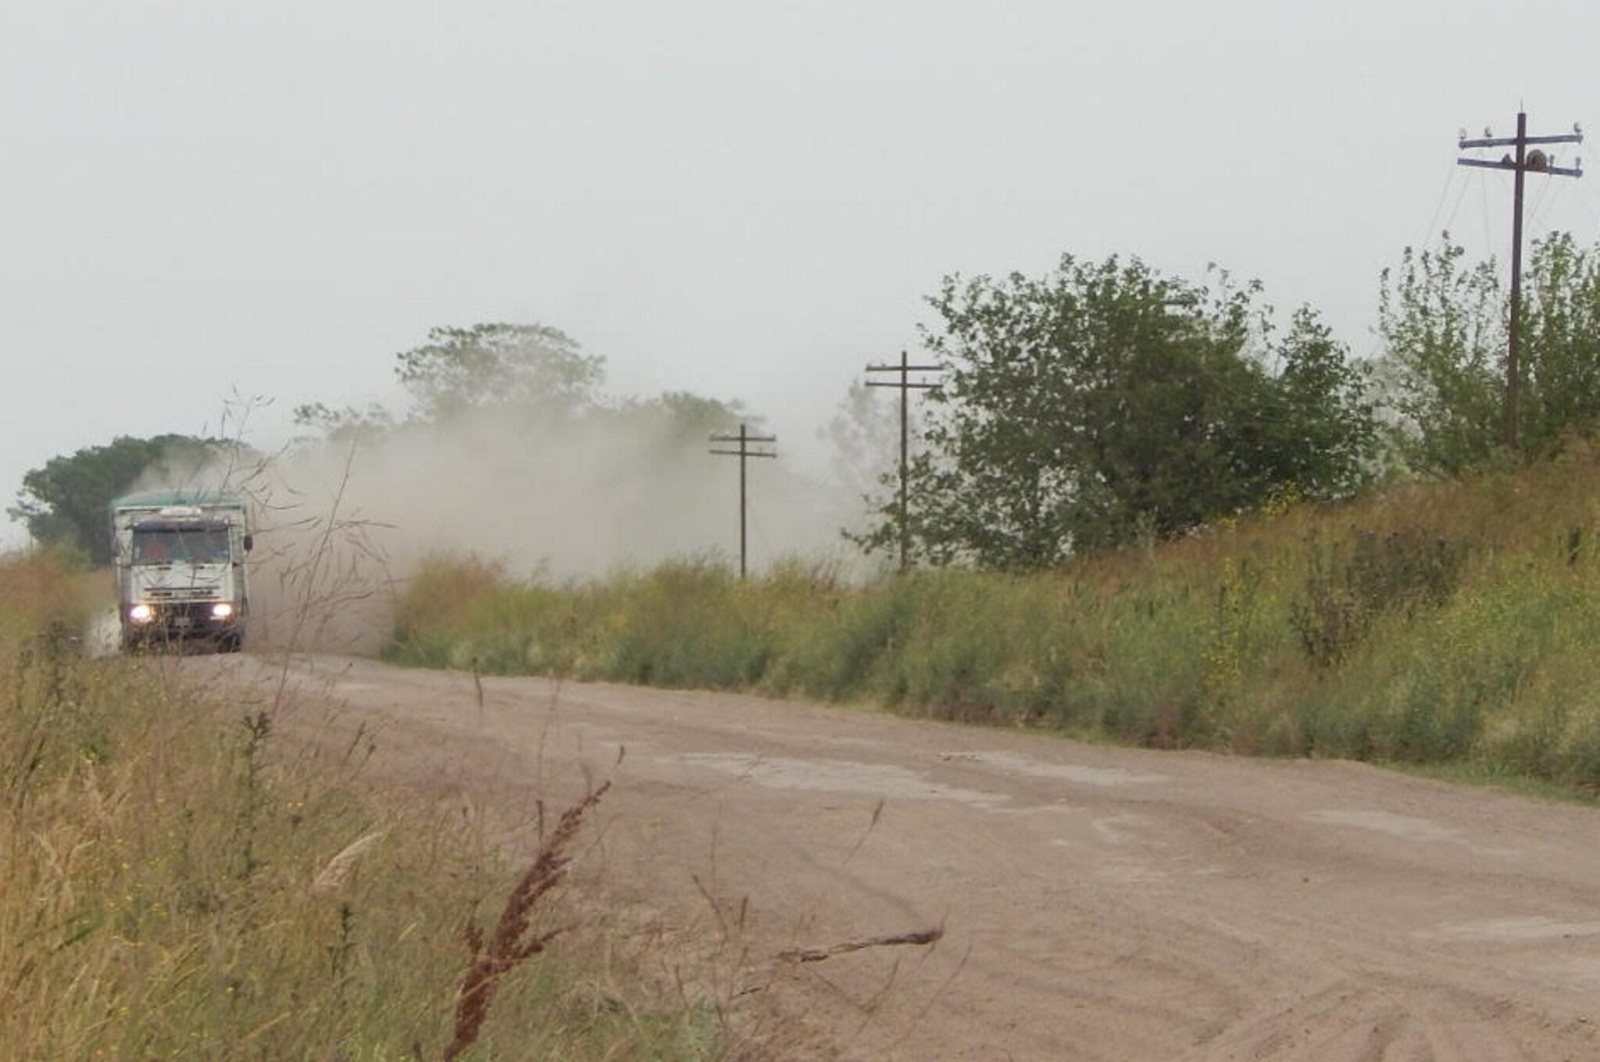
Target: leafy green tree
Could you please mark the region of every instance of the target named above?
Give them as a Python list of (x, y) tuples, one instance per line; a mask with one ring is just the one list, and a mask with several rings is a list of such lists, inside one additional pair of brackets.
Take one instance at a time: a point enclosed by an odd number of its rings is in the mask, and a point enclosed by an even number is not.
[(430, 329), (428, 344), (397, 354), (396, 375), (415, 400), (419, 417), (442, 421), (477, 407), (492, 405), (525, 406), (568, 411), (592, 402), (604, 377), (604, 359), (581, 354), (579, 344), (557, 328), (536, 324), (492, 323), (463, 328), (445, 327)]
[(1405, 250), (1398, 271), (1385, 270), (1381, 279), (1379, 331), (1385, 343), (1383, 370), (1389, 404), (1403, 418), (1397, 444), (1408, 464), (1417, 472), (1450, 475), (1488, 459), (1503, 438), (1502, 402), (1507, 328), (1503, 288), (1494, 262), (1468, 263), (1464, 249), (1445, 233), (1440, 250)]
[[(1490, 459), (1503, 447), (1505, 383), (1508, 351), (1509, 295), (1496, 261), (1468, 262), (1464, 249), (1446, 234), (1438, 250), (1404, 250), (1399, 268), (1383, 273), (1380, 308), (1380, 332), (1385, 342), (1383, 368), (1388, 404), (1400, 416), (1399, 449), (1412, 468), (1433, 475), (1454, 475)], [(1532, 243), (1523, 282), (1524, 298), (1518, 405), (1519, 443), (1527, 456), (1546, 455), (1570, 435), (1593, 435), (1600, 427), (1600, 254), (1578, 246), (1569, 233), (1556, 232)]]
[(1523, 443), (1534, 453), (1547, 453), (1569, 434), (1593, 437), (1600, 428), (1600, 255), (1595, 248), (1579, 248), (1569, 233), (1556, 232), (1534, 243), (1529, 273), (1525, 280), (1524, 343), (1526, 374), (1521, 392), (1520, 411)]
[[(942, 387), (929, 393), (928, 425), (913, 472), (915, 505), (911, 529), (924, 555), (936, 561), (965, 560), (999, 568), (1037, 568), (1057, 563), (1077, 551), (1120, 545), (1145, 535), (1171, 536), (1290, 491), (1307, 498), (1337, 497), (1356, 489), (1376, 439), (1363, 375), (1309, 309), (1298, 312), (1284, 338), (1274, 339), (1255, 287), (1198, 286), (1161, 276), (1137, 259), (1084, 263), (1065, 255), (1056, 271), (1042, 278), (947, 278), (930, 302), (941, 323), (924, 331), (924, 346), (948, 366)], [(883, 521), (856, 539), (871, 549), (890, 547), (898, 528)]]
[(176, 487), (192, 479), (201, 468), (226, 468), (240, 457), (240, 447), (229, 441), (168, 434), (149, 438), (117, 437), (108, 445), (83, 448), (70, 455), (58, 456), (25, 474), (15, 505), (6, 510), (11, 519), (23, 522), (36, 541), (80, 548), (96, 563), (110, 562), (108, 505), (114, 498), (129, 491), (142, 476), (149, 475)]
[(1309, 499), (1324, 500), (1345, 497), (1356, 492), (1372, 477), (1381, 448), (1375, 408), (1374, 388), (1368, 366), (1357, 364), (1312, 308), (1302, 306), (1292, 314), (1288, 332), (1280, 337), (1266, 332), (1267, 374), (1241, 418), (1238, 468), (1249, 471), (1244, 492), (1252, 505), (1264, 497), (1287, 491)]

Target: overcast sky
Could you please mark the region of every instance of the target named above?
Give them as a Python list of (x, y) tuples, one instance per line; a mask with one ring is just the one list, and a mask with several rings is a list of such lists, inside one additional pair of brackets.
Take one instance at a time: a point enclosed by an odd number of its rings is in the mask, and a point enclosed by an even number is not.
[[(790, 454), (818, 462), (815, 434), (862, 365), (912, 343), (925, 296), (945, 273), (1044, 272), (1065, 252), (1093, 258), (1120, 251), (1197, 280), (1209, 261), (1263, 281), (1277, 306), (1314, 303), (1358, 354), (1371, 353), (1379, 270), (1447, 224), (1475, 251), (1504, 254), (1509, 241), (1509, 175), (1455, 168), (1457, 128), (1510, 133), (1521, 102), (1536, 133), (1600, 123), (1600, 79), (1588, 65), (1600, 36), (1600, 5), (1550, 2), (950, 3), (482, 2), (171, 0), (153, 3), (6, 0), (0, 22), (0, 332), (6, 344), (0, 441), (0, 499), (10, 503), (26, 468), (116, 435), (214, 431), (231, 393), (276, 400), (252, 419), (250, 439), (265, 446), (283, 438), (294, 403), (393, 401), (392, 358), (436, 325), (505, 320), (555, 324), (607, 359), (613, 391), (645, 394), (671, 388), (742, 400), (766, 416)], [(1529, 234), (1564, 228), (1591, 242), (1600, 228), (1600, 165), (1582, 180), (1534, 179)]]

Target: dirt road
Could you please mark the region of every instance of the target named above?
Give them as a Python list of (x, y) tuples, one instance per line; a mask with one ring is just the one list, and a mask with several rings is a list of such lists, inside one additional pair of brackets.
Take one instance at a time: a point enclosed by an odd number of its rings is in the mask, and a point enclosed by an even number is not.
[[(603, 776), (626, 746), (585, 871), (611, 891), (713, 935), (735, 935), (748, 960), (730, 998), (765, 996), (854, 1059), (935, 1059), (1600, 1059), (1600, 810), (1421, 780), (1345, 763), (1280, 762), (1106, 748), (1024, 733), (979, 730), (744, 696), (484, 678), (481, 708), (471, 675), (399, 670), (361, 659), (313, 658), (292, 664), (222, 657), (186, 660), (185, 669), (269, 696), (276, 682), (342, 702), (341, 726), (377, 726), (380, 769), (416, 782), (519, 801), (535, 789), (576, 791), (580, 765)], [(785, 948), (813, 948), (933, 926), (945, 929), (936, 946), (872, 947), (805, 964), (775, 960)]]

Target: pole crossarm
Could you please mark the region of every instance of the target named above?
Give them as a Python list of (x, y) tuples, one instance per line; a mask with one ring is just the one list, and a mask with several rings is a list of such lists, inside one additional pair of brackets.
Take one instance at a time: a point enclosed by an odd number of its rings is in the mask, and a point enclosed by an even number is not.
[(752, 444), (759, 446), (776, 445), (776, 435), (726, 434), (711, 434), (709, 438), (712, 443), (739, 443), (739, 449), (722, 449), (712, 448), (707, 452), (717, 455), (735, 456), (743, 458), (753, 457), (758, 458), (777, 458), (777, 453), (772, 450), (750, 448)]
[[(1515, 137), (1497, 138), (1459, 139), (1458, 148), (1463, 150), (1477, 148), (1514, 146), (1520, 141)], [(1521, 139), (1521, 143), (1528, 145), (1571, 143), (1582, 143), (1585, 135), (1579, 133), (1545, 136), (1529, 136)]]
[(1495, 161), (1469, 158), (1461, 158), (1457, 160), (1459, 165), (1478, 168), (1514, 171), (1521, 169), (1525, 172), (1574, 177), (1580, 177), (1584, 174), (1580, 168), (1559, 167), (1554, 165), (1530, 166), (1526, 165), (1519, 167), (1514, 161), (1508, 160)]
[(708, 437), (712, 442), (747, 442), (776, 443), (776, 435), (761, 436), (746, 434), (730, 434), (714, 433)]
[(898, 364), (869, 364), (864, 370), (870, 374), (896, 374), (901, 378), (897, 380), (879, 380), (869, 379), (865, 382), (868, 387), (927, 390), (940, 388), (941, 384), (937, 381), (915, 380), (910, 379), (910, 373), (943, 373), (946, 367), (936, 364), (909, 364), (902, 352), (902, 362)]

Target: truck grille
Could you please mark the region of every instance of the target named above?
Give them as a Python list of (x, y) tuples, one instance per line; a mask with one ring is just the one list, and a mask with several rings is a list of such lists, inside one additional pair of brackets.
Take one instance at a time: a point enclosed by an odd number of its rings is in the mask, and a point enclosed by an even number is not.
[(146, 597), (153, 602), (182, 601), (213, 601), (220, 598), (220, 588), (213, 586), (194, 586), (190, 587), (151, 587), (146, 590)]

